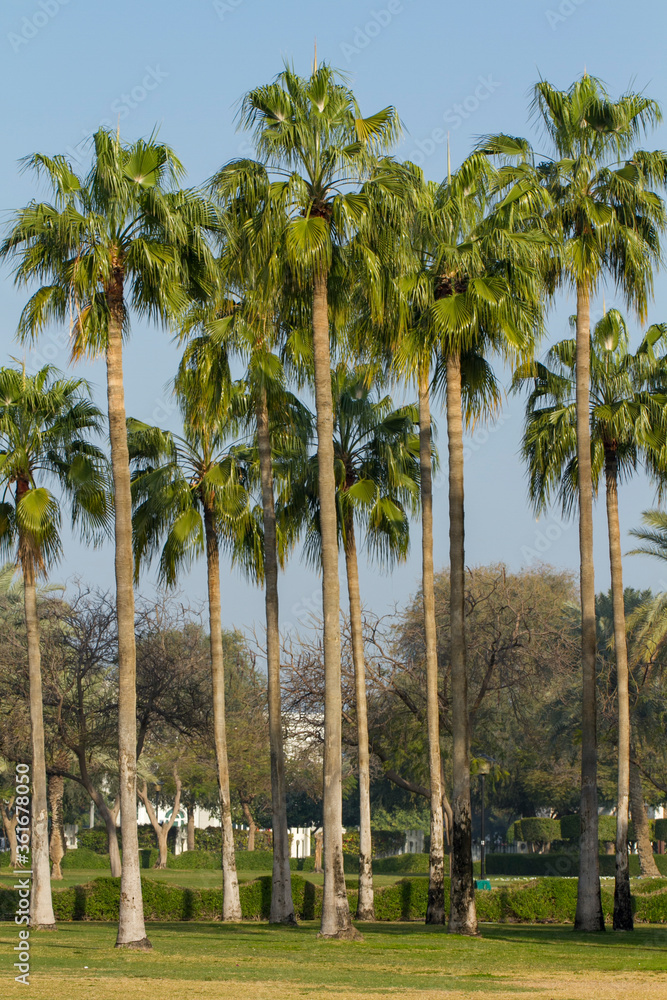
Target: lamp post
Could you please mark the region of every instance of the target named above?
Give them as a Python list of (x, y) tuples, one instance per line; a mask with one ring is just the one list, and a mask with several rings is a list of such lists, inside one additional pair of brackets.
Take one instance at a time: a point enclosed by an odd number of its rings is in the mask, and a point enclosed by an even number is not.
[(492, 761), (485, 757), (480, 757), (477, 762), (477, 772), (481, 778), (481, 805), (480, 828), (480, 879), (486, 879), (485, 862), (485, 779), (487, 774), (490, 773)]

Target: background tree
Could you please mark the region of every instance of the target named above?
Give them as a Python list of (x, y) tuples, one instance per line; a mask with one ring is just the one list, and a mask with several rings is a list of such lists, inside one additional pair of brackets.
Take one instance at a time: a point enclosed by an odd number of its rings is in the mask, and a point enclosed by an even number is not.
[[(354, 712), (356, 716), (360, 811), (359, 891), (357, 920), (374, 920), (372, 865), (369, 755), (362, 612), (355, 522), (362, 528), (370, 553), (386, 563), (406, 558), (409, 544), (409, 512), (415, 505), (419, 479), (416, 407), (394, 407), (389, 396), (380, 396), (371, 386), (375, 373), (368, 367), (349, 368), (341, 363), (332, 371), (333, 426), (339, 533), (345, 557), (350, 613), (349, 621), (355, 676)], [(304, 482), (295, 485), (293, 501), (296, 509), (303, 507), (307, 522), (306, 552), (310, 562), (319, 566), (321, 559), (320, 511), (317, 466), (312, 459), (304, 469)]]
[[(660, 429), (665, 424), (665, 360), (654, 352), (664, 338), (665, 327), (651, 326), (634, 355), (630, 351), (626, 324), (619, 311), (612, 309), (595, 325), (589, 348), (591, 475), (595, 495), (604, 472), (613, 602), (613, 643), (615, 655), (618, 722), (618, 766), (616, 863), (614, 928), (626, 931), (633, 928), (627, 844), (630, 770), (630, 696), (618, 497), (618, 483), (632, 476), (640, 462), (652, 475), (659, 475), (661, 460)], [(535, 383), (529, 399), (523, 449), (529, 470), (530, 497), (537, 511), (541, 511), (555, 491), (559, 493), (565, 514), (571, 511), (577, 499), (578, 482), (576, 386), (577, 341), (565, 339), (549, 350), (546, 364), (534, 368)]]
[(398, 133), (398, 120), (393, 108), (387, 108), (367, 118), (361, 117), (354, 95), (327, 65), (321, 65), (306, 79), (287, 67), (273, 83), (253, 89), (244, 97), (240, 114), (241, 125), (251, 130), (259, 162), (246, 160), (230, 163), (215, 179), (221, 192), (239, 192), (252, 212), (260, 201), (273, 224), (259, 227), (259, 231), (274, 232), (277, 219), (281, 233), (282, 252), (297, 283), (312, 297), (312, 334), (322, 536), (322, 573), (327, 690), (325, 715), (324, 838), (325, 883), (321, 933), (328, 937), (355, 937), (344, 887), (342, 847), (340, 646), (337, 525), (333, 443), (328, 279), (334, 262), (364, 217), (368, 196), (350, 190), (377, 170), (378, 157)]
[(14, 500), (0, 503), (0, 546), (3, 552), (16, 558), (22, 570), (30, 689), (32, 781), (31, 850), (33, 871), (30, 914), (32, 927), (55, 928), (49, 877), (48, 813), (39, 626), (36, 583), (38, 574), (46, 574), (49, 566), (55, 564), (61, 551), (59, 500), (42, 483), (53, 479), (70, 502), (73, 525), (82, 524), (85, 531), (105, 528), (108, 512), (103, 454), (89, 441), (100, 429), (101, 412), (90, 401), (88, 387), (83, 380), (63, 378), (47, 366), (32, 377), (22, 369), (0, 368), (0, 483)]
[[(242, 389), (231, 385), (200, 361), (196, 370), (184, 368), (180, 372), (178, 386), (185, 427), (183, 438), (134, 421), (128, 421), (130, 457), (133, 465), (134, 543), (137, 576), (143, 561), (160, 551), (159, 578), (168, 586), (174, 586), (179, 571), (204, 550), (206, 555), (215, 741), (223, 835), (223, 920), (240, 920), (241, 914), (234, 850), (225, 713), (224, 661), (221, 613), (219, 551), (221, 540), (239, 530), (237, 522), (247, 515), (247, 494), (239, 479), (238, 461), (224, 444), (233, 419), (233, 405)], [(213, 403), (211, 393), (219, 393), (219, 398)], [(216, 366), (218, 359), (209, 359)]]
[[(579, 488), (580, 583), (582, 612), (582, 746), (581, 835), (579, 890), (575, 929), (592, 932), (604, 930), (600, 893), (597, 825), (596, 646), (592, 503), (592, 480), (589, 411), (590, 379), (590, 302), (606, 276), (613, 280), (629, 304), (643, 318), (652, 287), (652, 267), (660, 258), (659, 234), (665, 223), (664, 205), (656, 190), (662, 188), (667, 178), (667, 158), (664, 153), (641, 150), (635, 145), (643, 133), (662, 119), (657, 103), (644, 95), (628, 92), (614, 102), (598, 79), (585, 74), (564, 92), (541, 80), (534, 89), (533, 112), (551, 142), (554, 158), (540, 164), (537, 171), (552, 203), (544, 218), (549, 231), (563, 242), (546, 269), (547, 284), (553, 291), (561, 287), (574, 288), (577, 298), (576, 323), (576, 423)], [(501, 135), (489, 144), (491, 151), (511, 156), (521, 152), (523, 170), (535, 157), (526, 142)]]
[(126, 860), (123, 870), (117, 947), (150, 949), (144, 923), (136, 826), (136, 720), (134, 612), (131, 503), (122, 364), (122, 340), (129, 330), (130, 310), (153, 319), (170, 320), (187, 306), (189, 293), (204, 294), (209, 290), (209, 258), (202, 230), (214, 221), (213, 213), (200, 196), (176, 187), (185, 170), (171, 149), (152, 138), (125, 145), (117, 134), (101, 127), (93, 136), (93, 161), (87, 177), (77, 176), (64, 156), (48, 157), (36, 153), (26, 161), (39, 179), (45, 178), (51, 189), (52, 202), (33, 202), (18, 212), (0, 254), (15, 258), (17, 282), (23, 287), (34, 281), (43, 282), (22, 311), (18, 332), (21, 339), (35, 338), (49, 322), (66, 323), (75, 312), (73, 357), (106, 355), (108, 412), (114, 497), (115, 565), (119, 647), (119, 754), (121, 810)]

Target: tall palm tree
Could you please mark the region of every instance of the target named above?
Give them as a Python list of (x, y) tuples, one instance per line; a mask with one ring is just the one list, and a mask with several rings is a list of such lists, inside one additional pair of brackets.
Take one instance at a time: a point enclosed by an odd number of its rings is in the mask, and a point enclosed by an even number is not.
[(21, 339), (35, 338), (49, 322), (73, 322), (73, 355), (106, 355), (108, 412), (114, 494), (116, 595), (119, 639), (119, 752), (121, 819), (124, 852), (117, 946), (146, 950), (151, 947), (145, 931), (138, 852), (136, 779), (136, 669), (130, 479), (122, 364), (122, 341), (129, 330), (130, 308), (153, 319), (168, 320), (188, 305), (188, 293), (208, 291), (209, 256), (201, 229), (214, 221), (214, 214), (199, 196), (176, 187), (185, 170), (171, 149), (153, 137), (126, 145), (111, 131), (99, 129), (93, 137), (93, 161), (88, 176), (77, 176), (64, 156), (48, 157), (37, 153), (26, 161), (40, 179), (45, 178), (51, 188), (52, 202), (32, 202), (18, 212), (0, 254), (15, 257), (17, 283), (43, 282), (24, 308), (18, 328)]
[[(296, 924), (291, 885), (290, 852), (287, 817), (285, 763), (281, 699), (278, 570), (284, 554), (276, 520), (274, 480), (274, 449), (290, 451), (299, 436), (298, 429), (303, 423), (303, 410), (287, 390), (284, 366), (276, 350), (284, 351), (285, 284), (277, 238), (267, 240), (265, 247), (252, 239), (252, 218), (244, 219), (244, 205), (231, 198), (221, 204), (223, 225), (219, 263), (220, 284), (217, 297), (209, 300), (203, 309), (195, 309), (185, 330), (189, 335), (194, 327), (204, 331), (190, 341), (185, 354), (201, 349), (227, 351), (245, 363), (249, 406), (247, 417), (256, 438), (261, 506), (261, 526), (248, 521), (249, 533), (241, 539), (237, 553), (247, 571), (265, 590), (268, 713), (271, 766), (273, 849), (273, 877), (269, 922)], [(281, 473), (289, 478), (290, 462), (281, 462)]]
[[(425, 320), (432, 301), (432, 284), (430, 274), (432, 259), (431, 223), (434, 216), (438, 185), (424, 182), (421, 172), (406, 163), (403, 181), (403, 218), (397, 226), (393, 206), (385, 213), (385, 202), (394, 196), (388, 191), (375, 207), (379, 217), (375, 225), (362, 235), (377, 252), (379, 267), (367, 269), (370, 274), (388, 272), (390, 280), (385, 294), (373, 296), (373, 281), (362, 273), (359, 285), (368, 301), (369, 328), (379, 325), (381, 333), (370, 346), (371, 354), (383, 353), (399, 379), (415, 374), (418, 394), (420, 506), (421, 513), (422, 583), (430, 792), (430, 826), (429, 881), (426, 924), (445, 923), (444, 890), (444, 806), (449, 820), (451, 811), (444, 787), (440, 739), (440, 717), (433, 554), (433, 504), (432, 487), (433, 431), (431, 415), (431, 376), (436, 355), (433, 338), (428, 336)], [(379, 298), (380, 315), (375, 315), (374, 298)]]
[[(345, 558), (355, 683), (355, 699), (358, 745), (360, 829), (358, 920), (374, 920), (372, 867), (369, 737), (368, 733), (365, 658), (355, 522), (363, 528), (369, 552), (384, 563), (403, 560), (407, 555), (409, 543), (409, 512), (416, 506), (419, 478), (417, 416), (416, 406), (403, 406), (395, 409), (389, 396), (380, 397), (372, 387), (374, 372), (368, 365), (351, 369), (340, 363), (332, 373), (333, 424), (339, 534)], [(300, 509), (305, 513), (307, 531), (305, 551), (310, 563), (320, 566), (322, 553), (317, 462), (312, 460), (306, 467), (303, 481), (295, 486), (290, 506), (297, 518)]]
[(36, 587), (37, 575), (45, 575), (61, 554), (59, 499), (42, 483), (55, 480), (70, 504), (73, 524), (82, 526), (84, 534), (105, 529), (110, 509), (108, 498), (104, 456), (90, 441), (92, 435), (100, 433), (102, 413), (91, 402), (88, 385), (81, 379), (66, 379), (48, 365), (33, 375), (27, 375), (24, 368), (0, 368), (0, 485), (4, 490), (0, 510), (0, 551), (17, 559), (22, 569), (29, 677), (33, 788), (31, 829), (32, 881), (30, 920), (32, 928), (55, 929), (55, 923), (50, 886), (46, 763), (45, 758), (39, 620)]
[[(321, 930), (324, 937), (355, 937), (344, 886), (342, 836), (341, 677), (337, 527), (333, 445), (328, 282), (332, 265), (340, 258), (351, 235), (364, 220), (369, 194), (351, 190), (378, 171), (378, 157), (397, 136), (398, 121), (394, 108), (387, 108), (367, 118), (361, 117), (354, 95), (325, 64), (303, 79), (288, 66), (273, 83), (252, 90), (242, 99), (240, 125), (251, 130), (260, 162), (245, 160), (230, 163), (213, 180), (221, 195), (240, 194), (252, 214), (260, 202), (273, 223), (264, 230), (274, 232), (276, 220), (281, 229), (283, 253), (296, 282), (310, 295), (321, 511), (325, 679), (324, 800), (324, 895)], [(262, 225), (258, 226), (258, 239), (262, 238)]]
[(247, 494), (237, 456), (225, 443), (237, 414), (246, 404), (242, 384), (220, 384), (228, 373), (219, 371), (220, 357), (208, 358), (202, 351), (180, 367), (176, 383), (184, 421), (183, 437), (128, 419), (129, 455), (134, 472), (132, 481), (135, 572), (138, 576), (142, 561), (159, 552), (159, 578), (168, 586), (175, 585), (179, 571), (204, 551), (206, 556), (213, 695), (213, 720), (222, 827), (223, 920), (237, 921), (242, 918), (234, 849), (226, 730), (219, 552), (222, 539), (231, 544), (240, 520), (249, 517)]
[[(595, 326), (589, 349), (590, 392), (589, 399), (592, 489), (595, 495), (604, 472), (612, 591), (614, 648), (616, 664), (618, 707), (618, 777), (615, 893), (613, 927), (619, 930), (633, 929), (627, 844), (630, 780), (630, 714), (628, 660), (617, 484), (634, 474), (640, 461), (655, 474), (661, 465), (660, 431), (664, 439), (667, 399), (664, 391), (667, 368), (664, 357), (656, 357), (655, 347), (666, 339), (667, 326), (651, 326), (635, 354), (631, 354), (625, 321), (617, 309), (612, 309)], [(530, 496), (536, 510), (542, 510), (555, 490), (559, 493), (565, 513), (572, 509), (578, 492), (577, 419), (576, 401), (577, 342), (571, 339), (559, 342), (549, 352), (546, 365), (532, 366), (535, 384), (529, 398), (523, 448), (529, 470)], [(519, 372), (514, 384), (518, 384), (528, 372)]]
[[(538, 172), (553, 203), (545, 217), (550, 230), (561, 238), (561, 247), (545, 270), (551, 291), (564, 286), (576, 291), (577, 397), (577, 432), (581, 609), (582, 613), (582, 750), (581, 827), (579, 885), (575, 929), (594, 932), (604, 930), (599, 877), (598, 840), (595, 599), (589, 409), (590, 302), (604, 278), (611, 278), (641, 318), (652, 289), (652, 267), (660, 259), (659, 234), (665, 223), (664, 205), (653, 189), (663, 187), (667, 178), (667, 155), (636, 148), (642, 133), (662, 119), (657, 102), (631, 91), (614, 101), (599, 80), (586, 74), (563, 92), (543, 80), (534, 89), (533, 111), (550, 141), (554, 158), (538, 165)], [(501, 135), (488, 145), (496, 153), (514, 155), (518, 140)], [(523, 144), (527, 163), (532, 156), (527, 143)]]
[[(432, 357), (436, 359), (435, 382), (445, 386), (449, 461), (451, 703), (453, 738), (453, 812), (451, 886), (449, 930), (456, 933), (477, 934), (472, 862), (472, 831), (470, 793), (470, 739), (467, 691), (464, 596), (464, 560), (463, 429), (485, 409), (494, 409), (499, 398), (494, 375), (483, 355), (492, 350), (511, 358), (530, 353), (540, 324), (539, 281), (535, 266), (544, 244), (539, 226), (534, 233), (532, 219), (539, 199), (533, 185), (497, 176), (483, 153), (474, 153), (437, 189), (428, 191), (416, 219), (417, 253), (411, 282), (415, 307), (408, 314), (409, 332), (398, 355), (414, 356), (419, 379), (422, 437), (422, 475), (426, 470), (425, 452)], [(422, 505), (424, 526), (425, 609), (428, 601), (427, 580), (432, 588), (432, 539), (428, 538), (429, 521), (424, 516), (433, 503), (422, 482)], [(432, 697), (437, 704), (437, 672)]]

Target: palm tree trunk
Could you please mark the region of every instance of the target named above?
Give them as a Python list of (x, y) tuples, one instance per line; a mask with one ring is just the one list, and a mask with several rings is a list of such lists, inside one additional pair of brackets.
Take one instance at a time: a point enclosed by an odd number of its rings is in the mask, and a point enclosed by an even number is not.
[(57, 929), (53, 910), (50, 877), (48, 830), (47, 783), (45, 753), (41, 667), (34, 559), (32, 554), (21, 544), (23, 551), (21, 557), (24, 582), (24, 601), (28, 657), (32, 755), (31, 854), (32, 877), (30, 907), (30, 926), (34, 929)]
[(478, 931), (474, 893), (472, 854), (472, 829), (470, 779), (470, 737), (468, 707), (465, 626), (464, 476), (463, 459), (463, 425), (461, 395), (461, 364), (459, 354), (447, 358), (446, 383), (449, 480), (451, 689), (453, 744), (453, 813), (450, 911), (449, 931), (474, 936)]
[(432, 487), (432, 454), (429, 373), (428, 361), (421, 361), (418, 374), (421, 512), (422, 526), (422, 579), (426, 672), (427, 718), (430, 786), (430, 832), (429, 885), (426, 918), (426, 924), (444, 924), (446, 920), (444, 901), (444, 841), (441, 770), (441, 755), (439, 725), (438, 669), (434, 585)]
[(273, 828), (273, 865), (270, 922), (296, 925), (291, 886), (290, 853), (287, 820), (285, 766), (283, 739), (281, 692), (277, 539), (272, 467), (272, 456), (266, 388), (262, 386), (259, 392), (256, 413), (263, 511), (264, 543), (265, 604), (267, 639), (267, 673)]
[(614, 930), (632, 930), (634, 925), (632, 912), (627, 839), (628, 835), (630, 742), (629, 686), (626, 629), (617, 482), (618, 468), (617, 457), (614, 451), (606, 455), (606, 497), (611, 574), (618, 709), (618, 773), (615, 884), (613, 926)]
[(223, 920), (240, 921), (242, 916), (235, 859), (235, 849), (232, 821), (226, 732), (224, 673), (221, 615), (220, 580), (218, 541), (213, 511), (209, 507), (205, 511), (205, 523), (212, 678), (214, 731), (221, 813), (223, 890)]
[(359, 782), (360, 826), (359, 871), (359, 887), (356, 920), (375, 921), (372, 864), (370, 785), (370, 765), (365, 667), (357, 552), (353, 517), (350, 513), (345, 526), (345, 553), (350, 613), (350, 622), (355, 678), (355, 694), (357, 726)]
[(131, 497), (122, 362), (122, 332), (124, 315), (122, 270), (115, 265), (113, 275), (107, 295), (109, 307), (108, 341), (106, 354), (108, 409), (111, 459), (114, 491), (116, 604), (118, 628), (118, 663), (119, 685), (118, 720), (119, 744), (119, 780), (124, 861), (122, 867), (118, 932), (116, 946), (148, 951), (151, 947), (145, 928), (140, 872), (137, 822), (136, 761), (136, 656), (134, 610)]
[(635, 762), (630, 760), (629, 789), (631, 811), (640, 862), (640, 872), (643, 877), (660, 877), (660, 872), (655, 861), (649, 833), (649, 826), (644, 803), (644, 796), (639, 768)]
[(580, 284), (577, 288), (576, 349), (576, 421), (579, 509), (580, 581), (582, 619), (582, 778), (580, 816), (581, 822), (580, 861), (575, 929), (588, 932), (604, 931), (599, 875), (596, 705), (596, 635), (593, 541), (591, 450), (590, 443), (590, 292), (587, 285)]
[(59, 775), (52, 775), (48, 782), (48, 798), (51, 811), (51, 833), (49, 847), (49, 854), (52, 865), (51, 876), (52, 880), (62, 880), (61, 862), (66, 852), (66, 847), (63, 820), (63, 811), (62, 807), (64, 791), (64, 778)]
[(323, 639), (325, 675), (324, 708), (323, 825), (324, 836), (323, 847), (324, 886), (321, 932), (322, 937), (353, 938), (360, 936), (352, 924), (344, 877), (342, 835), (342, 720), (340, 606), (336, 496), (333, 438), (333, 409), (329, 333), (327, 275), (319, 271), (314, 278), (313, 297), (313, 339), (315, 395), (318, 443), (317, 447), (322, 555)]

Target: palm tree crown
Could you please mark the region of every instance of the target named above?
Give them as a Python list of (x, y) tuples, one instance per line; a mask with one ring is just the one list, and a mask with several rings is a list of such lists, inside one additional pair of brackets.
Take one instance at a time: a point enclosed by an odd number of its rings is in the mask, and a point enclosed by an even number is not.
[[(110, 514), (106, 460), (101, 450), (91, 443), (90, 437), (101, 432), (102, 415), (90, 399), (86, 382), (82, 379), (64, 378), (52, 367), (46, 366), (34, 375), (28, 375), (24, 369), (0, 368), (0, 483), (4, 488), (4, 496), (0, 506), (0, 546), (13, 555), (18, 544), (21, 559), (29, 558), (37, 569), (43, 571), (60, 556), (61, 548), (59, 532), (61, 520), (59, 500), (42, 482), (57, 482), (70, 501), (73, 525), (78, 525), (91, 536), (107, 529)], [(5, 499), (13, 487), (14, 502)]]
[[(631, 353), (625, 320), (618, 310), (611, 308), (596, 325), (591, 340), (590, 365), (590, 412), (592, 479), (596, 493), (602, 474), (613, 470), (621, 482), (635, 472), (640, 458), (653, 476), (659, 476), (664, 460), (664, 430), (667, 401), (667, 364), (664, 354), (656, 354), (656, 348), (667, 343), (667, 326), (655, 324), (648, 329), (635, 353)], [(529, 471), (529, 496), (537, 510), (542, 509), (554, 493), (558, 494), (565, 511), (570, 511), (576, 499), (578, 478), (576, 447), (576, 344), (573, 338), (558, 343), (548, 351), (547, 364), (527, 365), (517, 372), (513, 383), (517, 387), (528, 378), (534, 377), (534, 387), (527, 404), (527, 419), (523, 448)]]

